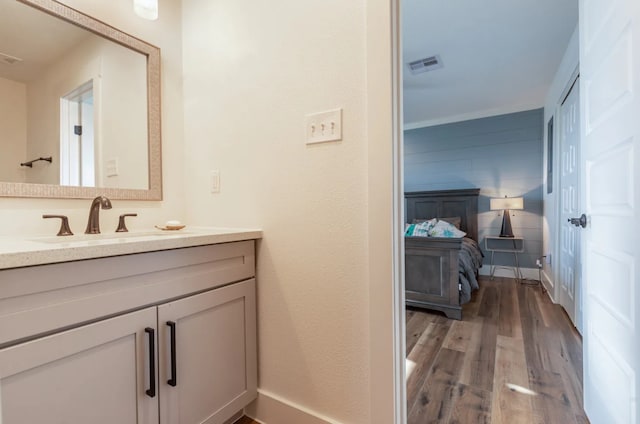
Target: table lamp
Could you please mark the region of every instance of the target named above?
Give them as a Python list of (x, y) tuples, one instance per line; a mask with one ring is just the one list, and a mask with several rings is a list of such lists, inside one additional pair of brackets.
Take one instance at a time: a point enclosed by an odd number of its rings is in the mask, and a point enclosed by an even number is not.
[(510, 198), (505, 196), (504, 198), (494, 198), (490, 199), (490, 210), (504, 210), (500, 237), (513, 238), (514, 236), (511, 224), (510, 215), (510, 210), (520, 210), (524, 209), (523, 204), (523, 197), (514, 197)]

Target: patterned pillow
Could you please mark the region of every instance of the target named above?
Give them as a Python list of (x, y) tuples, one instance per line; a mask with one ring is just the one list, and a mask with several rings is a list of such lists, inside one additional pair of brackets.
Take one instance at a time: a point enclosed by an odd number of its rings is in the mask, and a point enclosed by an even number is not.
[(429, 232), (437, 223), (437, 221), (434, 217), (434, 219), (417, 223), (407, 225), (405, 231), (405, 236), (422, 237), (429, 237)]
[(431, 237), (459, 238), (465, 237), (466, 233), (457, 229), (455, 226), (445, 221), (440, 220), (428, 231), (428, 235)]
[(458, 229), (460, 229), (461, 223), (461, 217), (444, 217), (442, 218), (438, 218), (439, 221), (445, 221), (453, 225)]

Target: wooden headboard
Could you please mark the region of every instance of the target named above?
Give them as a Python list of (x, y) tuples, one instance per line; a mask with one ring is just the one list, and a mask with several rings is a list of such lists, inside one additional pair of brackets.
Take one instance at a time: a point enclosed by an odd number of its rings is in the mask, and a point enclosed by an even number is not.
[(457, 190), (423, 191), (419, 192), (405, 192), (406, 210), (407, 223), (412, 223), (414, 219), (424, 219), (454, 217), (461, 217), (461, 222), (460, 229), (468, 234), (467, 236), (478, 242), (478, 225), (477, 221), (478, 209), (478, 198), (480, 189), (459, 189)]

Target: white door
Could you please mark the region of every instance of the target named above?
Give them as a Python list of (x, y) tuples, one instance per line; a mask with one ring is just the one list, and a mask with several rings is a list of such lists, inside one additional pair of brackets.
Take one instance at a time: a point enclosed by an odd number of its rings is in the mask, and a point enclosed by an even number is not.
[(559, 302), (564, 308), (576, 327), (581, 331), (581, 320), (579, 304), (580, 270), (580, 228), (570, 223), (569, 220), (580, 215), (581, 207), (579, 203), (580, 182), (579, 175), (580, 116), (579, 111), (579, 81), (577, 79), (560, 108), (560, 135), (559, 139), (560, 155), (560, 186), (561, 190), (560, 203), (560, 268)]
[(639, 213), (640, 187), (639, 175), (640, 157), (640, 97), (637, 92), (640, 85), (640, 2), (636, 0), (580, 0), (580, 40), (582, 133), (583, 203), (589, 222), (582, 234), (584, 341), (584, 405), (592, 424), (637, 423), (640, 419), (637, 397), (640, 386), (640, 325), (639, 316), (640, 290)]

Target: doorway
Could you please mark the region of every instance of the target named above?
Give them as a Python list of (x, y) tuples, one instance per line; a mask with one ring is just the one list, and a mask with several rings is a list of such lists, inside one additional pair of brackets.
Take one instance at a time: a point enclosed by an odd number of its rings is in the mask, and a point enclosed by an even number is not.
[(94, 123), (94, 89), (93, 80), (89, 80), (60, 98), (60, 185), (71, 186), (96, 187)]
[[(582, 199), (576, 198), (586, 216), (586, 224), (579, 246), (584, 258), (580, 265), (584, 286), (573, 281), (573, 305), (578, 307), (575, 324), (584, 331), (584, 406), (592, 422), (637, 423), (640, 410), (637, 395), (640, 385), (638, 351), (638, 314), (640, 298), (636, 292), (640, 267), (637, 238), (640, 217), (638, 205), (640, 178), (638, 174), (640, 122), (637, 118), (640, 107), (640, 98), (633, 89), (639, 82), (639, 73), (634, 71), (638, 63), (638, 52), (630, 47), (638, 43), (638, 33), (632, 30), (640, 17), (640, 4), (629, 0), (614, 2), (595, 2), (581, 1), (580, 38), (581, 78), (582, 106), (576, 115), (581, 116), (581, 152), (573, 151), (581, 173), (578, 183), (581, 187)], [(567, 279), (564, 297), (571, 297), (571, 279)], [(543, 381), (554, 373), (535, 374)], [(579, 309), (584, 304), (584, 323)], [(576, 245), (573, 260), (580, 254)], [(574, 262), (574, 276), (579, 273)], [(562, 226), (558, 223), (553, 226), (558, 230)], [(564, 240), (572, 239), (568, 232)], [(568, 195), (567, 203), (574, 200)], [(578, 217), (566, 215), (566, 219)]]
[[(509, 4), (509, 13), (506, 9), (499, 12), (502, 17), (511, 16), (499, 25), (490, 22), (492, 15), (489, 11), (491, 4), (470, 4), (464, 15), (474, 15), (474, 20), (461, 19), (460, 10), (463, 6), (457, 5), (458, 9), (449, 20), (445, 12), (446, 2), (433, 6), (430, 10), (426, 10), (426, 17), (417, 13), (411, 13), (412, 20), (417, 28), (438, 28), (438, 21), (446, 21), (450, 27), (442, 30), (444, 34), (463, 34), (464, 41), (456, 40), (460, 45), (464, 45), (467, 49), (460, 52), (459, 56), (454, 56), (445, 50), (452, 44), (443, 42), (439, 46), (432, 42), (433, 46), (443, 48), (431, 48), (422, 50), (417, 47), (410, 52), (412, 57), (403, 56), (404, 73), (409, 74), (407, 63), (421, 60), (427, 69), (432, 62), (431, 57), (435, 55), (442, 60), (440, 68), (429, 70), (404, 81), (405, 93), (409, 92), (403, 102), (404, 109), (410, 111), (417, 104), (419, 100), (430, 99), (431, 104), (427, 105), (430, 115), (409, 114), (405, 120), (409, 125), (405, 125), (405, 131), (430, 126), (448, 129), (461, 122), (461, 133), (458, 137), (460, 150), (472, 151), (475, 155), (470, 159), (453, 152), (439, 163), (436, 163), (437, 154), (427, 154), (421, 151), (410, 150), (413, 146), (405, 146), (406, 152), (411, 153), (416, 152), (423, 155), (412, 163), (419, 161), (435, 166), (433, 174), (445, 175), (449, 181), (437, 181), (441, 186), (427, 185), (423, 181), (419, 181), (413, 185), (408, 185), (407, 181), (412, 184), (412, 178), (406, 178), (405, 185), (401, 188), (408, 191), (432, 190), (458, 188), (470, 188), (466, 186), (454, 186), (458, 184), (478, 184), (473, 186), (483, 188), (485, 196), (482, 201), (487, 203), (482, 209), (488, 209), (487, 188), (492, 187), (513, 190), (514, 184), (505, 178), (506, 170), (515, 169), (521, 179), (530, 178), (531, 174), (525, 172), (527, 168), (519, 165), (517, 161), (522, 157), (537, 155), (539, 152), (536, 148), (529, 151), (517, 151), (513, 144), (505, 142), (503, 148), (504, 152), (517, 152), (510, 156), (505, 155), (498, 159), (498, 155), (486, 155), (478, 154), (478, 145), (469, 141), (469, 122), (487, 118), (506, 120), (505, 116), (514, 113), (538, 109), (545, 104), (544, 99), (534, 104), (523, 104), (534, 97), (531, 92), (525, 91), (536, 85), (532, 76), (525, 81), (520, 83), (513, 82), (508, 75), (496, 82), (498, 71), (494, 68), (509, 69), (521, 67), (520, 75), (529, 75), (532, 69), (539, 69), (540, 61), (530, 66), (526, 66), (522, 57), (522, 50), (535, 51), (533, 47), (525, 49), (527, 40), (514, 41), (516, 32), (520, 30), (526, 31), (527, 22), (523, 22), (519, 27), (513, 29), (513, 33), (503, 37), (498, 42), (509, 40), (509, 44), (518, 46), (520, 51), (512, 52), (513, 56), (509, 56), (506, 52), (507, 48), (496, 47), (496, 42), (489, 41), (491, 36), (501, 28), (518, 21), (528, 14), (531, 20), (539, 11), (528, 10), (525, 1), (517, 11), (515, 4)], [(466, 341), (476, 338), (485, 342), (492, 339), (485, 330), (493, 328), (490, 320), (497, 311), (493, 309), (481, 319), (489, 323), (476, 334), (471, 331), (466, 324), (451, 324), (456, 330), (460, 327), (460, 332), (449, 338), (454, 339), (461, 334), (474, 334)], [(561, 45), (564, 52), (571, 36), (569, 32), (567, 40), (560, 41), (548, 41), (541, 51), (546, 51), (553, 46)], [(503, 299), (502, 287), (492, 287), (487, 296), (488, 300)], [(524, 103), (508, 103), (507, 94), (517, 91), (514, 87), (521, 87), (520, 100)], [(518, 310), (520, 304), (512, 299), (523, 299), (517, 296), (509, 297), (504, 295), (504, 310), (508, 309), (508, 305), (516, 305), (512, 310)], [(529, 251), (534, 253), (535, 243), (541, 243), (542, 232), (541, 228), (540, 237), (536, 237), (538, 233), (529, 237)], [(478, 348), (478, 352), (486, 353), (505, 349), (504, 344), (494, 348), (495, 342), (490, 349), (486, 343), (482, 348)], [(490, 143), (497, 144), (500, 136), (507, 132), (491, 132), (488, 138)], [(525, 388), (533, 387), (540, 393), (539, 387), (533, 384), (529, 385), (525, 375), (518, 386)], [(479, 74), (484, 79), (471, 88), (465, 85)], [(556, 8), (561, 6), (557, 3), (567, 4), (563, 2), (542, 2), (545, 4), (535, 6)], [(461, 170), (472, 172), (481, 177), (476, 179), (466, 178)], [(568, 324), (560, 307), (555, 305), (559, 314), (554, 316)], [(447, 72), (459, 71), (464, 72), (462, 76), (452, 77), (447, 78)], [(575, 128), (579, 129), (579, 110), (574, 110)], [(467, 370), (471, 367), (467, 365), (464, 372), (467, 380), (477, 375)], [(448, 96), (437, 97), (440, 93), (445, 91), (448, 87), (455, 87)], [(492, 57), (493, 69), (482, 68), (488, 63), (482, 61)], [(480, 217), (486, 228), (490, 226), (488, 214)], [(531, 222), (527, 222), (523, 225), (528, 229), (536, 224), (530, 224), (542, 214), (531, 217)], [(574, 30), (577, 22), (577, 10), (571, 23), (570, 32)], [(474, 99), (472, 89), (484, 94), (481, 99)], [(484, 55), (479, 54), (486, 45), (491, 45), (491, 50)], [(418, 2), (421, 8), (428, 8), (427, 4), (433, 4), (433, 2)], [(537, 187), (543, 177), (539, 177), (532, 189), (542, 189)], [(557, 17), (558, 13), (552, 11), (544, 16), (551, 17)], [(487, 33), (479, 34), (481, 28), (492, 28)], [(499, 353), (501, 357), (513, 359), (513, 355)], [(486, 360), (488, 364), (495, 364), (495, 356)], [(421, 37), (421, 39), (433, 40), (439, 38), (434, 36)], [(550, 88), (547, 81), (545, 96), (549, 95)], [(434, 381), (426, 382), (427, 387), (438, 383)], [(537, 257), (545, 253), (540, 246)], [(509, 63), (509, 66), (495, 66), (496, 62), (502, 64)], [(424, 336), (425, 340), (431, 341), (437, 338)], [(506, 94), (500, 91), (506, 87), (510, 88)], [(482, 103), (486, 98), (496, 103)], [(486, 229), (484, 236), (491, 234), (491, 229)], [(415, 418), (421, 414), (408, 411)], [(452, 365), (450, 369), (458, 371), (457, 365)], [(480, 105), (475, 110), (471, 109), (470, 105)], [(462, 105), (469, 108), (456, 108), (455, 105)], [(565, 81), (562, 81), (558, 91), (563, 88)], [(554, 71), (558, 70), (560, 63), (556, 63)], [(543, 127), (541, 120), (538, 130), (542, 131)], [(416, 391), (411, 387), (407, 387), (408, 392)], [(443, 139), (442, 134), (435, 134), (439, 139)], [(533, 264), (538, 258), (534, 257), (530, 260)], [(504, 342), (505, 338), (502, 334), (499, 341)], [(417, 363), (413, 370), (414, 375), (419, 364)], [(494, 55), (497, 51), (501, 52), (498, 58)], [(412, 2), (404, 2), (402, 7), (406, 6)], [(491, 83), (495, 83), (492, 89), (488, 89)], [(462, 101), (455, 95), (463, 95)], [(521, 363), (513, 368), (521, 369)], [(478, 361), (487, 359), (479, 356)], [(501, 99), (502, 103), (498, 104), (496, 99)], [(575, 302), (575, 292), (571, 293)], [(541, 296), (535, 298), (549, 300)], [(515, 345), (520, 348), (519, 340)], [(414, 325), (407, 323), (407, 328)], [(560, 92), (551, 95), (559, 96)], [(555, 96), (553, 104), (558, 100)], [(562, 125), (558, 121), (557, 128)], [(498, 163), (490, 163), (494, 159)], [(576, 400), (577, 406), (582, 404)], [(408, 40), (405, 35), (402, 40)], [(516, 291), (521, 289), (516, 285)], [(537, 297), (539, 292), (533, 292)], [(467, 346), (461, 349), (469, 350)], [(418, 187), (417, 183), (424, 184)], [(482, 39), (484, 43), (477, 42)], [(558, 57), (563, 57), (561, 52)], [(539, 144), (541, 149), (542, 139)], [(525, 355), (519, 355), (520, 359)], [(408, 339), (407, 345), (411, 344)], [(431, 183), (436, 179), (432, 178)], [(409, 363), (408, 368), (413, 364)]]

